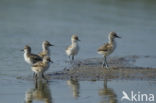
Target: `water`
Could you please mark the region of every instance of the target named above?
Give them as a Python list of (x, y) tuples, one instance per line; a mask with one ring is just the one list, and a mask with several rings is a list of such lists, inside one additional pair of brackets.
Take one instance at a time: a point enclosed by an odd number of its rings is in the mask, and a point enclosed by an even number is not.
[[(105, 86), (103, 81), (92, 82), (84, 81), (78, 81), (78, 84), (76, 85), (70, 85), (65, 81), (54, 81), (49, 84), (49, 85), (44, 87), (44, 89), (35, 90), (34, 87), (33, 83), (29, 81), (30, 82), (20, 82), (16, 80), (18, 82), (16, 83), (9, 83), (13, 86), (6, 86), (2, 89), (0, 94), (1, 96), (1, 102), (4, 103), (9, 103), (12, 101), (19, 103), (26, 101), (32, 100), (33, 102), (34, 103), (42, 103), (48, 98), (49, 98), (48, 101), (52, 101), (54, 103), (80, 103), (84, 103), (88, 102), (93, 103), (121, 103), (122, 91), (126, 91), (129, 95), (131, 91), (134, 91), (134, 93), (138, 94), (139, 90), (142, 94), (145, 93), (149, 94), (151, 93), (155, 95), (156, 95), (156, 93), (152, 91), (154, 91), (156, 90), (155, 86), (155, 82), (151, 81), (124, 81), (126, 80), (118, 81), (109, 81), (107, 84), (107, 86)], [(32, 99), (28, 99), (29, 96), (30, 98), (30, 94), (36, 95), (37, 92), (38, 94), (38, 96), (37, 96)], [(124, 103), (130, 103), (125, 100)], [(29, 103), (31, 102), (27, 102), (25, 103)]]
[[(64, 51), (66, 46), (70, 44), (70, 38), (73, 33), (78, 34), (81, 40), (80, 45), (80, 50), (79, 55), (76, 57), (79, 61), (87, 58), (102, 57), (96, 53), (97, 48), (102, 44), (107, 41), (107, 36), (110, 31), (114, 31), (118, 33), (122, 38), (117, 40), (118, 45), (116, 51), (110, 56), (116, 56), (120, 57), (130, 55), (143, 55), (155, 56), (156, 48), (154, 45), (156, 42), (155, 40), (156, 36), (156, 29), (155, 31), (156, 23), (155, 19), (156, 17), (155, 9), (156, 11), (155, 0), (125, 0), (77, 0), (72, 0), (10, 0), (0, 0), (0, 60), (1, 58), (0, 67), (0, 89), (0, 101), (4, 103), (8, 103), (12, 102), (19, 103), (24, 102), (25, 93), (29, 88), (33, 88), (33, 82), (29, 81), (17, 80), (16, 77), (21, 76), (29, 76), (32, 74), (29, 65), (26, 64), (23, 59), (23, 54), (20, 50), (27, 44), (31, 45), (34, 53), (38, 53), (41, 49), (41, 42), (46, 39), (56, 46), (51, 48), (52, 52), (52, 58), (54, 63), (49, 70), (49, 72), (52, 72), (61, 70), (68, 65), (64, 62), (68, 59)], [(60, 81), (57, 83), (50, 83), (49, 87), (51, 90), (54, 101), (59, 103), (66, 102), (64, 103), (91, 102), (100, 102), (100, 100), (105, 98), (98, 96), (98, 85), (103, 86), (103, 82), (91, 83), (94, 86), (92, 87), (89, 82), (80, 82), (81, 85), (80, 92), (82, 91), (80, 98), (76, 99), (72, 98), (72, 93), (68, 91), (70, 90), (64, 81)], [(130, 86), (132, 89), (136, 88), (136, 81), (124, 81), (125, 83), (121, 81), (118, 82), (114, 81), (109, 81), (111, 87), (116, 93), (118, 101), (120, 103), (120, 99), (121, 91), (117, 89), (121, 87), (127, 90)], [(141, 81), (140, 85), (141, 91), (147, 90), (148, 93), (155, 91), (155, 82), (150, 83), (145, 81)], [(138, 65), (145, 66), (149, 66), (156, 67), (155, 63), (155, 59), (149, 60), (144, 60), (138, 61)], [(152, 91), (146, 88), (149, 88), (153, 86)], [(124, 87), (120, 86), (125, 84), (129, 84)], [(62, 88), (60, 91), (58, 87)], [(66, 92), (69, 92), (67, 96)]]

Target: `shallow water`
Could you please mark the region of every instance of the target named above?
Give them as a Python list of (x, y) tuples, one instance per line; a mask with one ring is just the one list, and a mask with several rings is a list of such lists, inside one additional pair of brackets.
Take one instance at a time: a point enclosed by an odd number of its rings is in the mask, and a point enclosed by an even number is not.
[[(117, 47), (115, 52), (110, 56), (114, 57), (115, 56), (120, 57), (132, 55), (155, 56), (156, 50), (155, 44), (156, 32), (155, 28), (156, 26), (156, 22), (155, 20), (156, 16), (155, 9), (156, 11), (155, 0), (125, 0), (127, 1), (121, 0), (116, 1), (114, 0), (65, 0), (11, 0), (13, 1), (5, 0), (0, 0), (0, 60), (1, 58), (0, 67), (0, 102), (7, 103), (13, 102), (18, 103), (24, 102), (24, 99), (26, 91), (34, 86), (32, 81), (17, 80), (16, 77), (20, 76), (28, 76), (33, 73), (31, 73), (30, 66), (25, 63), (23, 59), (23, 54), (20, 50), (27, 44), (31, 45), (34, 53), (38, 53), (41, 49), (41, 42), (44, 40), (48, 40), (56, 46), (51, 48), (52, 55), (51, 56), (54, 62), (49, 70), (51, 72), (58, 71), (63, 69), (69, 65), (65, 62), (68, 58), (64, 52), (66, 46), (70, 44), (70, 37), (73, 33), (77, 33), (81, 39), (80, 46), (80, 50), (79, 54), (75, 59), (82, 60), (88, 58), (92, 58), (96, 57), (100, 58), (101, 56), (96, 53), (97, 48), (102, 44), (107, 41), (107, 36), (110, 31), (114, 31), (118, 33), (122, 38), (117, 40)], [(63, 102), (68, 103), (79, 102), (83, 103), (90, 102), (105, 102), (105, 97), (99, 96), (98, 93), (98, 89), (103, 88), (103, 82), (80, 82), (81, 86), (80, 91), (80, 96), (77, 100), (73, 98), (71, 88), (68, 88), (65, 81), (58, 81), (54, 82), (51, 82), (49, 86), (54, 102), (61, 103)], [(117, 96), (118, 103), (120, 103), (121, 89), (127, 90), (128, 88), (139, 91), (143, 92), (145, 91), (149, 93), (155, 91), (155, 82), (139, 81), (141, 82), (131, 81), (110, 81), (108, 87), (112, 88), (115, 92)], [(156, 67), (155, 59), (139, 59), (136, 63), (137, 66), (148, 67)], [(140, 88), (135, 84), (139, 83)], [(67, 95), (66, 92), (70, 92)], [(152, 88), (150, 90), (147, 88)]]
[[(155, 89), (156, 83), (153, 81), (130, 81), (120, 80), (118, 81), (108, 81), (104, 83), (104, 81), (91, 82), (87, 81), (76, 81), (78, 82), (72, 84), (66, 81), (53, 81), (48, 85), (36, 90), (33, 84), (33, 82), (18, 82), (11, 86), (5, 86), (1, 91), (1, 102), (6, 103), (10, 103), (10, 101), (13, 101), (17, 103), (20, 103), (25, 101), (25, 103), (32, 103), (27, 101), (33, 100), (33, 103), (42, 103), (46, 100), (50, 102), (47, 103), (84, 103), (88, 102), (93, 103), (131, 103), (126, 100), (122, 101), (121, 100), (122, 95), (123, 97), (122, 91), (125, 91), (129, 96), (132, 90), (135, 94), (139, 94), (137, 93), (140, 92), (140, 94), (148, 94), (146, 95), (152, 94), (156, 95), (156, 93), (152, 91), (156, 91), (156, 87)], [(154, 103), (156, 102), (152, 102), (150, 103)], [(34, 98), (29, 98), (32, 97)], [(143, 102), (138, 102), (141, 103)]]

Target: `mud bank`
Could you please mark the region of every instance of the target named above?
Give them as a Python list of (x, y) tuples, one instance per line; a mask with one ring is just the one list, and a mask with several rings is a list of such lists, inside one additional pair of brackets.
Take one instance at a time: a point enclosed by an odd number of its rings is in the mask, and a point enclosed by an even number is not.
[(83, 80), (81, 81), (86, 80), (97, 80), (114, 79), (125, 79), (125, 80), (127, 79), (134, 80), (132, 79), (139, 80), (137, 79), (142, 80), (156, 80), (156, 68), (150, 68), (134, 67), (118, 67), (120, 68), (116, 67), (110, 68), (109, 70), (105, 68), (97, 67), (87, 67), (83, 66), (83, 67), (71, 69), (64, 70), (59, 72), (51, 73), (53, 74), (49, 74), (47, 75), (53, 79), (57, 79), (66, 80), (70, 79)]
[[(65, 67), (63, 70), (55, 72), (47, 73), (46, 77), (50, 80), (71, 80), (69, 79), (84, 81), (97, 81), (101, 80), (102, 81), (106, 79), (111, 80), (156, 80), (156, 68), (152, 67), (139, 67), (135, 65), (137, 61), (138, 60), (155, 59), (156, 57), (146, 56), (129, 56), (125, 57), (119, 57), (109, 58), (108, 61), (110, 67), (108, 68), (110, 69), (104, 68), (102, 66), (102, 58), (90, 58), (88, 59), (71, 62), (66, 62), (68, 63), (68, 67)], [(17, 79), (33, 80), (33, 77), (29, 75), (30, 76), (25, 77), (21, 76), (22, 77), (17, 77)], [(50, 69), (52, 69), (51, 67)]]
[(114, 79), (118, 79), (123, 80), (121, 79), (130, 80), (156, 80), (156, 68), (146, 67), (138, 67), (134, 65), (137, 60), (143, 58), (143, 59), (150, 58), (150, 56), (127, 56), (129, 57), (113, 58), (109, 59), (109, 61), (108, 61), (110, 66), (109, 69), (103, 68), (101, 67), (102, 59), (98, 58), (93, 58), (80, 61), (76, 61), (69, 66), (69, 67), (64, 69), (64, 70), (53, 73), (48, 74), (48, 77), (52, 79), (59, 79), (63, 80), (74, 79), (83, 81), (86, 80), (92, 81), (110, 79), (110, 80)]

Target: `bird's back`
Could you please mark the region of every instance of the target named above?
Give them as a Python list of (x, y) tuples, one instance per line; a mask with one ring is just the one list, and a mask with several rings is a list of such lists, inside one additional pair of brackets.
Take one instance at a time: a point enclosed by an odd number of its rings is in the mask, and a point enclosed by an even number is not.
[(110, 43), (105, 43), (104, 45), (100, 46), (100, 47), (97, 52), (100, 54), (104, 55), (108, 55), (112, 53), (114, 49), (114, 45)]
[(44, 63), (41, 61), (38, 62), (32, 65), (32, 71), (37, 72), (35, 73), (42, 72), (45, 67)]
[(44, 56), (48, 56), (48, 52), (47, 51), (43, 51), (38, 54), (42, 59)]
[(35, 54), (29, 54), (28, 56), (31, 60), (33, 63), (33, 64), (38, 62), (43, 60), (42, 59), (40, 56), (39, 56)]

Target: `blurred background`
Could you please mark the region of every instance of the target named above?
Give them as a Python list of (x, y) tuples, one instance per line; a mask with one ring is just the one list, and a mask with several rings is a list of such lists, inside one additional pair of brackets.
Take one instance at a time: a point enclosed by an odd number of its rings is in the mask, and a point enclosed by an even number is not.
[[(61, 70), (65, 67), (66, 63), (65, 62), (68, 58), (65, 53), (65, 49), (70, 43), (70, 39), (72, 34), (77, 34), (82, 42), (79, 43), (80, 47), (80, 51), (76, 59), (81, 60), (89, 58), (102, 57), (96, 53), (98, 47), (108, 41), (107, 37), (109, 32), (114, 31), (118, 33), (118, 35), (122, 37), (122, 39), (117, 39), (117, 48), (111, 56), (120, 57), (132, 55), (156, 56), (156, 48), (156, 11), (156, 0), (0, 0), (0, 60), (1, 58), (0, 67), (0, 76), (2, 85), (0, 87), (4, 84), (9, 85), (12, 80), (19, 76), (27, 75), (31, 75), (30, 66), (26, 64), (23, 58), (23, 53), (19, 50), (23, 49), (26, 44), (31, 45), (33, 53), (38, 53), (42, 50), (41, 45), (42, 41), (47, 40), (56, 46), (51, 48), (51, 56), (54, 63), (49, 70), (50, 72)], [(150, 60), (152, 66), (154, 65), (156, 60)]]

